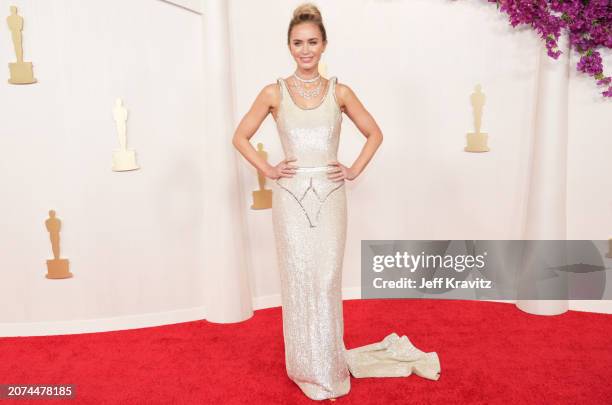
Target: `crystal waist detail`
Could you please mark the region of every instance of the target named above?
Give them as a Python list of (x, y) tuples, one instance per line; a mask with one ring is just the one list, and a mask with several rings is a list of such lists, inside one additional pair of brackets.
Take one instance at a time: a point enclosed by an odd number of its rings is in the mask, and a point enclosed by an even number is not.
[(320, 172), (329, 170), (330, 167), (326, 165), (327, 166), (306, 166), (296, 167), (296, 172), (302, 173), (303, 172)]

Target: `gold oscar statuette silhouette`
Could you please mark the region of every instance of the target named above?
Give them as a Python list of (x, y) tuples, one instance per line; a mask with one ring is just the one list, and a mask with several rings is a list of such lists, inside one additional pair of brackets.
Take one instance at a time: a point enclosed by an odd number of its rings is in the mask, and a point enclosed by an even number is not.
[(116, 98), (115, 105), (113, 111), (114, 120), (115, 120), (120, 149), (113, 151), (113, 160), (112, 171), (130, 171), (140, 169), (136, 162), (135, 150), (127, 150), (127, 127), (128, 111), (123, 105), (122, 98)]
[(50, 279), (58, 279), (69, 278), (73, 276), (73, 274), (69, 272), (69, 263), (68, 259), (60, 259), (60, 239), (61, 221), (56, 216), (56, 212), (53, 210), (49, 210), (49, 217), (45, 222), (46, 228), (50, 235), (50, 237), (54, 259), (47, 260), (47, 266), (48, 272), (45, 276)]
[(609, 244), (608, 249), (609, 249), (606, 255), (607, 258), (612, 258), (612, 238), (611, 238), (608, 240)]
[[(266, 180), (265, 176), (262, 172), (258, 171), (259, 190), (254, 191), (252, 192), (253, 202), (251, 209), (259, 210), (262, 209), (267, 209), (272, 207), (272, 190), (265, 189), (265, 184)], [(263, 160), (267, 160), (267, 153), (263, 149), (263, 144), (258, 142), (257, 147), (257, 153), (265, 159)]]
[(6, 18), (7, 23), (12, 35), (12, 40), (16, 56), (16, 63), (9, 63), (10, 77), (7, 81), (11, 84), (30, 84), (38, 82), (33, 75), (33, 68), (31, 62), (24, 62), (23, 57), (23, 53), (22, 32), (24, 23), (22, 17), (18, 15), (16, 6), (10, 6), (10, 11), (11, 15)]
[(470, 99), (473, 107), (475, 133), (467, 133), (467, 145), (464, 150), (467, 152), (486, 152), (490, 150), (487, 145), (488, 133), (480, 133), (483, 108), (485, 101), (485, 96), (481, 91), (481, 85), (479, 84), (475, 86), (475, 90)]

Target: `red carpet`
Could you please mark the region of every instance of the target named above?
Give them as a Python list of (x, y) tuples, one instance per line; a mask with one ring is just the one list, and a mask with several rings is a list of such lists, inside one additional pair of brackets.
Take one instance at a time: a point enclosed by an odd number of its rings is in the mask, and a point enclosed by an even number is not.
[[(390, 332), (407, 335), (416, 347), (426, 352), (437, 351), (442, 369), (439, 381), (426, 380), (415, 375), (405, 378), (351, 379), (352, 388), (349, 394), (336, 400), (336, 404), (610, 404), (612, 399), (612, 315), (596, 314), (571, 311), (554, 317), (529, 315), (508, 304), (472, 301), (442, 300), (354, 300), (345, 302), (345, 344), (349, 348), (380, 340)], [(241, 323), (224, 325), (201, 321), (126, 331), (60, 336), (17, 338), (0, 338), (0, 384), (76, 384), (76, 400), (3, 400), (2, 403), (155, 404), (293, 404), (317, 403), (306, 398), (285, 373), (280, 308), (257, 311), (252, 319)]]

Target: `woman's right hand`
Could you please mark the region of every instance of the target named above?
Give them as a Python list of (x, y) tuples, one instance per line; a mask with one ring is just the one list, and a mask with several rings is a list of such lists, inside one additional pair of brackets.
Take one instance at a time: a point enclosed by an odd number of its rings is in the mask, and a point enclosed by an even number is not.
[(295, 173), (296, 166), (289, 164), (289, 162), (293, 162), (297, 160), (296, 158), (292, 158), (288, 159), (285, 159), (275, 166), (271, 166), (265, 174), (268, 178), (275, 180), (284, 177), (292, 178)]

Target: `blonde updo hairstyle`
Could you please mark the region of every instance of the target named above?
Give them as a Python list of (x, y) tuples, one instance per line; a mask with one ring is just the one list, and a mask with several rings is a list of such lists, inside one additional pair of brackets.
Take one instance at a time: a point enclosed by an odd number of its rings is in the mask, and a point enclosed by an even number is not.
[(292, 19), (291, 19), (288, 30), (288, 44), (290, 44), (290, 35), (293, 27), (301, 23), (306, 23), (308, 22), (316, 24), (320, 30), (322, 37), (323, 43), (327, 43), (326, 31), (323, 23), (321, 14), (318, 8), (314, 4), (310, 3), (306, 3), (299, 6), (294, 10)]

